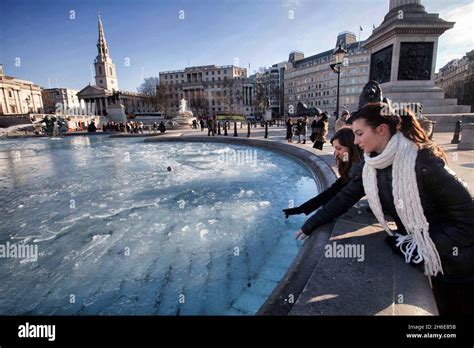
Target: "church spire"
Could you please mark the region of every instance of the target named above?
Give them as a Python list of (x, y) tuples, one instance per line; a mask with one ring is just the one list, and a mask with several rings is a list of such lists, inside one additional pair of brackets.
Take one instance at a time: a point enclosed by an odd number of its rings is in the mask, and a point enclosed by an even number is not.
[(103, 28), (102, 21), (100, 15), (98, 15), (98, 28), (99, 36), (97, 44), (98, 54), (96, 58), (94, 63), (96, 72), (95, 81), (96, 79), (96, 86), (103, 88), (110, 91), (114, 90), (118, 90), (118, 85), (116, 73), (116, 69), (109, 54), (108, 48)]
[(106, 40), (100, 15), (98, 15), (98, 26), (99, 36), (97, 45), (98, 49), (98, 53), (99, 57), (97, 58), (102, 58), (102, 60), (106, 60), (106, 58), (108, 55), (108, 49)]

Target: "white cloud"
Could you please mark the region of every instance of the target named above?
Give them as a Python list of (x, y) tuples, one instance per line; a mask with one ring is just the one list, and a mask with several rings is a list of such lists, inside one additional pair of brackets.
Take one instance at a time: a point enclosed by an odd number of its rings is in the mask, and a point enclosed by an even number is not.
[(282, 3), (282, 7), (287, 8), (292, 8), (299, 7), (301, 4), (301, 0), (283, 0)]
[(474, 49), (473, 23), (474, 11), (474, 2), (449, 10), (444, 13), (441, 9), (440, 13), (440, 17), (448, 21), (456, 22), (454, 28), (449, 30), (439, 38), (439, 45), (437, 61), (437, 69), (443, 66), (452, 59), (457, 58), (461, 58), (465, 53)]
[(447, 32), (445, 37), (449, 39), (449, 44), (452, 45), (468, 47), (472, 47), (473, 43), (473, 21), (472, 23), (474, 12), (474, 2), (471, 3), (452, 10), (448, 12), (445, 18), (447, 20), (456, 22), (455, 27), (451, 30)]

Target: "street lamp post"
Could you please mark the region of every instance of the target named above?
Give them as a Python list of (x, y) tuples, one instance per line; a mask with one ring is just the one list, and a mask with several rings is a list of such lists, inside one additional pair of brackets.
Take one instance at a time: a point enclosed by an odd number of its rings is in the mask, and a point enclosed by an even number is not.
[(344, 58), (347, 52), (347, 50), (346, 50), (339, 45), (337, 49), (334, 50), (333, 54), (335, 58), (336, 62), (336, 63), (330, 65), (331, 69), (337, 74), (337, 86), (336, 105), (336, 120), (338, 119), (339, 113), (339, 100), (340, 78), (340, 74), (343, 61)]

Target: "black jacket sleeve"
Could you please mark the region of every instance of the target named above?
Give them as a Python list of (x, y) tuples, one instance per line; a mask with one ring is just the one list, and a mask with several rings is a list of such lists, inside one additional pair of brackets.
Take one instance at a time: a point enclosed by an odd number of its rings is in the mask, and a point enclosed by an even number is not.
[(362, 171), (364, 164), (363, 160), (353, 166), (351, 170), (351, 179), (347, 185), (335, 196), (318, 211), (305, 222), (301, 228), (304, 233), (308, 235), (312, 233), (316, 228), (331, 221), (346, 212), (365, 195), (362, 179)]
[(428, 151), (420, 151), (419, 156), (420, 160), (418, 164), (421, 173), (422, 187), (427, 193), (433, 204), (438, 215), (438, 223), (430, 227), (430, 236), (435, 244), (439, 252), (445, 254), (452, 253), (452, 247), (462, 248), (474, 244), (474, 203), (473, 198), (466, 184), (458, 178), (454, 172), (446, 166), (443, 160), (435, 156)]
[(331, 200), (335, 195), (345, 187), (347, 183), (342, 178), (338, 178), (330, 187), (321, 193), (317, 196), (311, 199), (304, 203), (299, 207), (304, 214), (308, 215)]

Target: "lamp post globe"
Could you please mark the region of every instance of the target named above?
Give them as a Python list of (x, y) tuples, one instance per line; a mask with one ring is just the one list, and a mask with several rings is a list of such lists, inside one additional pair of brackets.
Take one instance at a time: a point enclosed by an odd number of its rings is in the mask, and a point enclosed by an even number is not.
[(346, 50), (339, 45), (337, 49), (334, 50), (333, 54), (335, 58), (336, 62), (336, 64), (340, 64), (342, 63), (345, 56), (347, 52), (347, 50)]

